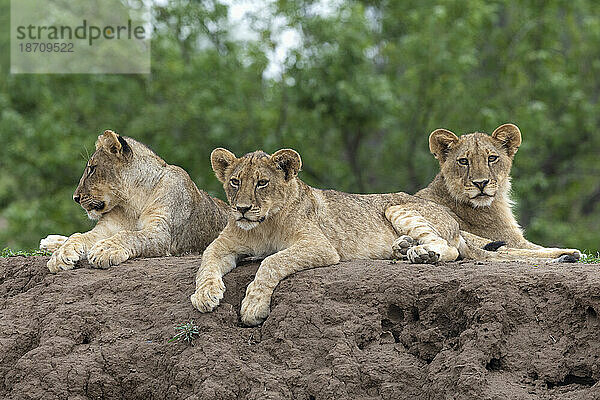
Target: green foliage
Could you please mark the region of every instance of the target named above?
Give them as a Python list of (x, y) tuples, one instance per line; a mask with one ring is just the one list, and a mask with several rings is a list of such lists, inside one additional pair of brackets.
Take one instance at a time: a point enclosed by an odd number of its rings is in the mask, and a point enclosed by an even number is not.
[(45, 250), (36, 249), (30, 250), (22, 250), (14, 251), (9, 248), (5, 248), (0, 251), (0, 258), (14, 257), (19, 256), (26, 256), (24, 257), (33, 256), (49, 256), (52, 254)]
[[(425, 186), (437, 173), (437, 163), (429, 153), (427, 141), (429, 132), (443, 126), (459, 134), (477, 131), (490, 132), (501, 123), (514, 122), (521, 128), (524, 140), (513, 165), (515, 210), (531, 241), (542, 244), (598, 250), (600, 218), (600, 136), (595, 132), (600, 123), (600, 3), (591, 0), (534, 2), (499, 0), (437, 0), (316, 2), (309, 0), (278, 0), (250, 16), (253, 35), (235, 36), (227, 17), (229, 7), (217, 0), (203, 2), (176, 0), (155, 5), (151, 75), (8, 75), (8, 56), (0, 64), (0, 188), (0, 246), (31, 248), (49, 233), (68, 234), (89, 229), (92, 224), (71, 198), (98, 134), (109, 128), (148, 144), (168, 162), (185, 168), (200, 188), (220, 197), (223, 191), (210, 170), (209, 153), (219, 145), (240, 154), (260, 148), (270, 152), (283, 147), (297, 148), (303, 158), (302, 178), (315, 186), (356, 192), (415, 191)], [(276, 42), (284, 29), (297, 31), (299, 38), (284, 61), (280, 76), (265, 75)], [(9, 27), (9, 1), (0, 0), (0, 25)], [(0, 36), (0, 53), (8, 55), (8, 34)]]
[(172, 338), (168, 340), (169, 343), (174, 342), (185, 342), (186, 344), (193, 345), (193, 339), (198, 336), (199, 336), (200, 332), (200, 328), (195, 324), (193, 320), (192, 321), (179, 325), (174, 328), (177, 332)]
[(580, 257), (579, 263), (590, 264), (600, 264), (600, 253), (590, 254), (592, 253), (587, 253), (584, 251), (581, 258)]

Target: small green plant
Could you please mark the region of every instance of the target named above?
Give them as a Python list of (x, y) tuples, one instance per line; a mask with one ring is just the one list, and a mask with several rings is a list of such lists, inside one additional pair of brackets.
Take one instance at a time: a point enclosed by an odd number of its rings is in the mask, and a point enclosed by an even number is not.
[(200, 328), (195, 324), (193, 320), (190, 322), (176, 326), (174, 329), (178, 332), (168, 341), (169, 343), (178, 341), (180, 342), (182, 341), (187, 343), (193, 345), (193, 339), (200, 334)]
[(584, 250), (580, 259), (579, 260), (580, 263), (593, 264), (600, 264), (600, 253), (598, 252), (594, 255), (595, 254), (588, 253)]
[(8, 257), (25, 256), (25, 257), (30, 256), (51, 256), (51, 253), (45, 250), (38, 249), (28, 250), (17, 250), (15, 251), (7, 247), (0, 251), (0, 257), (4, 258)]

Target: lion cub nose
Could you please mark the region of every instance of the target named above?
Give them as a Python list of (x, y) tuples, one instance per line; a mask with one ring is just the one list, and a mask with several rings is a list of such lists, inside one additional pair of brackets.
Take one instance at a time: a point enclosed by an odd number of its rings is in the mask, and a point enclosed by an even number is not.
[(80, 196), (78, 195), (74, 195), (73, 198), (74, 201), (79, 204), (80, 202)]
[(489, 180), (473, 180), (472, 183), (482, 191), (483, 191), (485, 187), (489, 182)]
[(242, 215), (249, 210), (250, 210), (251, 206), (241, 205), (243, 206), (237, 205), (236, 208)]

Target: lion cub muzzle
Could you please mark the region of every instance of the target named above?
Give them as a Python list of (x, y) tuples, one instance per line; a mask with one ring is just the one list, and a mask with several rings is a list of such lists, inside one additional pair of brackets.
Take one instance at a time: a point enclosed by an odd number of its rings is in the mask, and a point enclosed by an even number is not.
[(75, 202), (79, 204), (84, 210), (89, 211), (97, 211), (101, 212), (106, 206), (105, 201), (95, 199), (89, 196), (74, 195), (73, 198)]
[(465, 189), (470, 199), (474, 199), (483, 200), (487, 198), (491, 199), (495, 196), (496, 192), (496, 185), (490, 183), (490, 179), (477, 179), (475, 180), (471, 180), (469, 185), (466, 185)]
[(237, 225), (242, 229), (247, 230), (253, 229), (265, 220), (266, 216), (260, 215), (260, 208), (244, 204), (240, 205), (239, 204), (233, 207), (234, 211), (234, 216), (236, 220)]

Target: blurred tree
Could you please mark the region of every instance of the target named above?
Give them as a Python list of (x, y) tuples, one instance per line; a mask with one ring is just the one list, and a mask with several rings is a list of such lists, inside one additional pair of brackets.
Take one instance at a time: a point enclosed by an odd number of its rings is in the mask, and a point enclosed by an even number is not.
[[(437, 164), (428, 151), (427, 136), (434, 128), (445, 127), (459, 133), (490, 131), (503, 122), (514, 122), (522, 129), (524, 141), (513, 166), (516, 209), (530, 239), (545, 245), (559, 245), (598, 251), (600, 216), (600, 137), (594, 133), (599, 125), (600, 65), (600, 4), (591, 0), (528, 2), (524, 1), (374, 0), (335, 2), (284, 0), (273, 1), (252, 15), (247, 38), (233, 33), (227, 4), (217, 0), (174, 0), (154, 6), (154, 33), (152, 43), (152, 75), (9, 75), (9, 59), (0, 59), (0, 165), (0, 246), (35, 247), (40, 238), (50, 233), (70, 233), (88, 228), (91, 224), (71, 197), (97, 135), (107, 127), (147, 143), (168, 162), (185, 167), (200, 188), (222, 197), (222, 190), (210, 170), (209, 153), (216, 146), (228, 147), (238, 155), (259, 148), (269, 151), (291, 146), (301, 153), (304, 163), (302, 178), (312, 185), (356, 192), (415, 191), (429, 183), (437, 171)], [(299, 37), (283, 63), (280, 77), (266, 74), (270, 57), (283, 29), (295, 30)], [(0, 21), (6, 34), (0, 36), (0, 52), (8, 54), (9, 0), (0, 0)]]

